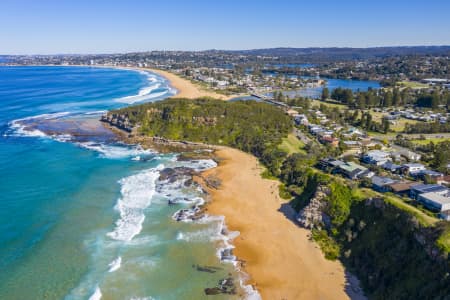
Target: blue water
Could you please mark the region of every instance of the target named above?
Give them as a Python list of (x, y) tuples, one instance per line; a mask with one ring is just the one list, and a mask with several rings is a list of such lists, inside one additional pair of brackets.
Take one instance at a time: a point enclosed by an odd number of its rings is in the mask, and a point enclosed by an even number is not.
[[(375, 89), (379, 89), (381, 86), (379, 82), (375, 81), (356, 80), (346, 79), (330, 79), (324, 78), (326, 81), (326, 87), (331, 91), (337, 88), (341, 88), (350, 89), (354, 92), (361, 91), (366, 91), (370, 88)], [(298, 95), (303, 97), (314, 98), (320, 98), (322, 93), (323, 87), (318, 87), (314, 88), (307, 88), (296, 91), (286, 92), (287, 95), (293, 96)]]
[[(286, 91), (282, 93), (290, 97), (295, 97), (297, 96), (310, 98), (317, 99), (321, 97), (322, 91), (325, 86), (331, 91), (337, 88), (343, 88), (350, 89), (354, 92), (361, 91), (366, 91), (370, 88), (374, 89), (378, 89), (382, 86), (376, 81), (352, 80), (348, 79), (325, 79), (327, 83), (323, 86), (311, 88), (303, 88), (298, 90)], [(257, 98), (250, 96), (244, 97), (238, 97), (232, 100), (257, 100)], [(265, 95), (271, 96), (273, 93), (268, 93)], [(311, 78), (309, 77), (302, 77), (305, 78)]]
[[(18, 125), (17, 120), (36, 116), (40, 120), (64, 118), (98, 118), (101, 111), (143, 101), (153, 101), (165, 98), (175, 92), (164, 78), (149, 73), (105, 68), (71, 67), (0, 67), (0, 192), (0, 299), (119, 299), (130, 299), (134, 297), (153, 297), (157, 299), (200, 299), (204, 297), (203, 288), (214, 285), (232, 270), (222, 265), (216, 256), (217, 244), (210, 241), (210, 237), (220, 232), (221, 220), (214, 220), (207, 224), (181, 224), (173, 221), (170, 216), (178, 209), (167, 206), (167, 197), (177, 193), (189, 197), (198, 197), (198, 190), (182, 191), (173, 186), (168, 191), (155, 192), (159, 170), (164, 167), (177, 165), (174, 154), (164, 155), (118, 144), (79, 143), (56, 140), (45, 136), (40, 132), (28, 131)], [(200, 273), (191, 267), (195, 264), (219, 265), (222, 270), (216, 274)]]

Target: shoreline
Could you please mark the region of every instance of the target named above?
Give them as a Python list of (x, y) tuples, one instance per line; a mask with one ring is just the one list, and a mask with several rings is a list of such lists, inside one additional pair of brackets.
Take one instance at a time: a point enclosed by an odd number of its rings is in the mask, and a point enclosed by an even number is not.
[[(147, 67), (118, 66), (100, 65), (23, 65), (23, 67), (30, 66), (41, 66), (64, 67), (79, 67), (102, 68), (120, 69), (124, 70), (141, 71), (155, 73), (155, 74), (164, 78), (168, 81), (171, 87), (177, 91), (175, 95), (168, 97), (169, 98), (183, 98), (192, 99), (205, 97), (209, 97), (226, 101), (239, 96), (241, 96), (237, 94), (227, 95), (217, 93), (211, 90), (205, 90), (197, 85), (182, 77), (169, 71)], [(17, 65), (9, 65), (15, 67)]]
[(169, 98), (183, 98), (192, 99), (204, 97), (210, 97), (222, 100), (228, 100), (235, 97), (237, 95), (231, 95), (229, 96), (217, 93), (213, 91), (202, 90), (201, 88), (188, 80), (180, 76), (169, 71), (151, 68), (134, 68), (135, 70), (139, 70), (152, 72), (167, 79), (172, 87), (177, 90), (177, 94)]
[[(195, 178), (209, 194), (211, 199), (206, 206), (207, 214), (224, 216), (227, 228), (231, 231), (239, 231), (240, 235), (231, 242), (235, 246), (234, 253), (238, 260), (243, 262), (242, 271), (247, 274), (249, 278), (244, 284), (253, 286), (264, 299), (350, 299), (365, 299), (355, 287), (355, 278), (348, 274), (340, 262), (326, 260), (322, 252), (316, 244), (309, 239), (310, 231), (301, 228), (293, 222), (294, 212), (292, 208), (278, 196), (278, 181), (265, 179), (260, 176), (262, 169), (255, 157), (236, 149), (225, 147), (216, 147), (215, 154), (219, 161), (218, 167), (202, 172), (201, 178)], [(217, 188), (210, 187), (203, 181), (209, 176), (219, 178), (221, 185)]]

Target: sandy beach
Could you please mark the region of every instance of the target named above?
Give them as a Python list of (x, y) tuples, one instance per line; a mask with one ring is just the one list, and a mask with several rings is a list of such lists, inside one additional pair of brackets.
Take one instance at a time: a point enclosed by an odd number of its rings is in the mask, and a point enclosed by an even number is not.
[(217, 168), (204, 172), (204, 177), (215, 176), (221, 179), (222, 183), (218, 189), (209, 189), (212, 200), (208, 207), (208, 213), (216, 215), (224, 215), (227, 226), (232, 231), (238, 230), (241, 234), (233, 242), (236, 248), (234, 252), (238, 259), (245, 261), (245, 270), (250, 276), (248, 283), (254, 285), (264, 299), (350, 299), (346, 292), (346, 279), (344, 269), (341, 263), (326, 260), (317, 245), (308, 239), (309, 231), (298, 227), (291, 219), (294, 214), (293, 210), (278, 196), (277, 181), (262, 179), (260, 175), (262, 170), (256, 158), (250, 155), (235, 149), (222, 147), (215, 152), (222, 161)]
[(141, 68), (144, 70), (150, 71), (158, 74), (168, 79), (173, 87), (179, 91), (174, 97), (181, 98), (186, 98), (193, 99), (201, 97), (212, 97), (218, 99), (227, 100), (235, 96), (228, 96), (210, 91), (203, 90), (198, 86), (194, 84), (188, 80), (170, 72), (164, 70), (145, 68)]

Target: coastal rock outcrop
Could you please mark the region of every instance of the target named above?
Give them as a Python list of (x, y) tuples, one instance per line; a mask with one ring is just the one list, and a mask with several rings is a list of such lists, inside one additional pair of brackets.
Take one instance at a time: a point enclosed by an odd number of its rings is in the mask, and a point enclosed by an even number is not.
[(325, 198), (329, 196), (330, 192), (329, 188), (325, 186), (318, 186), (316, 191), (313, 197), (307, 206), (300, 210), (297, 216), (297, 220), (302, 227), (309, 229), (317, 228), (321, 228), (322, 226), (329, 227), (330, 223), (330, 218), (325, 212), (327, 205)]
[(205, 288), (204, 292), (207, 295), (229, 294), (231, 294), (229, 295), (236, 294), (236, 287), (234, 283), (234, 281), (232, 277), (228, 277), (230, 278), (226, 278), (219, 281), (217, 286), (213, 288)]
[(129, 119), (127, 115), (123, 114), (110, 113), (103, 115), (100, 120), (101, 121), (110, 124), (110, 125), (125, 131), (128, 132), (132, 132), (134, 127), (134, 126)]

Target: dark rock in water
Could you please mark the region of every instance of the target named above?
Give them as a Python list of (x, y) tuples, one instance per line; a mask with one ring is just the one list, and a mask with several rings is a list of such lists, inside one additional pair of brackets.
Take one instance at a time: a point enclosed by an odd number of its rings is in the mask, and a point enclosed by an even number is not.
[[(176, 205), (180, 203), (181, 202), (192, 202), (192, 200), (186, 197), (176, 197), (178, 198), (170, 199), (168, 201), (168, 205)], [(169, 194), (168, 196), (170, 196)]]
[(175, 220), (179, 222), (180, 221), (193, 221), (198, 220), (204, 217), (204, 208), (196, 205), (188, 209), (182, 209), (176, 212), (172, 217)]
[(205, 288), (204, 291), (206, 295), (217, 295), (222, 293), (221, 289), (217, 287), (213, 287), (215, 288)]
[(236, 289), (233, 278), (229, 277), (230, 278), (226, 278), (219, 281), (217, 286), (213, 288), (205, 288), (205, 291), (204, 289), (206, 295), (228, 294), (236, 294)]
[(221, 260), (234, 260), (235, 258), (234, 254), (233, 256), (233, 252), (232, 248), (226, 248), (221, 251)]
[(176, 181), (185, 177), (191, 177), (196, 174), (195, 170), (189, 168), (183, 167), (177, 167), (175, 168), (166, 168), (161, 171), (160, 172), (159, 181), (164, 181), (168, 180), (171, 184), (172, 183)]
[(197, 271), (210, 273), (214, 273), (221, 269), (222, 268), (211, 266), (207, 266), (193, 265), (194, 269), (195, 267)]
[(184, 186), (187, 187), (192, 186), (193, 182), (193, 179), (191, 178), (189, 179), (184, 182)]

